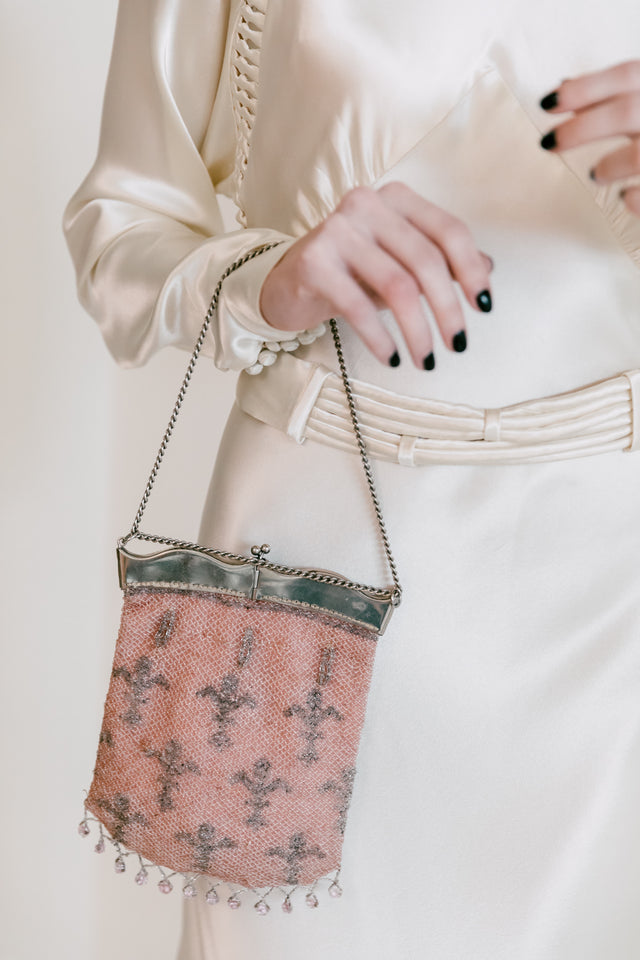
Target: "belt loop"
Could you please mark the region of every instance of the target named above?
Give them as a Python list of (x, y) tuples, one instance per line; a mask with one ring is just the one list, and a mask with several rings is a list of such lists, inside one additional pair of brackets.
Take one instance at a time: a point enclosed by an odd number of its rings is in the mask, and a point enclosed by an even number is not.
[[(306, 362), (311, 371), (308, 381), (297, 397), (289, 417), (286, 428), (286, 433), (300, 444), (304, 441), (307, 422), (324, 384), (328, 377), (336, 376), (327, 368), (321, 364)], [(301, 362), (299, 358), (293, 358), (290, 354), (286, 354), (287, 359), (297, 364)], [(279, 357), (278, 363), (283, 361), (284, 357)]]
[(498, 442), (500, 439), (500, 421), (501, 409), (497, 408), (493, 409), (489, 408), (484, 411), (484, 420), (483, 439), (487, 442)]
[(405, 466), (415, 466), (415, 449), (418, 437), (406, 435), (401, 435), (398, 450), (398, 463)]
[(625, 371), (623, 374), (629, 382), (631, 397), (631, 407), (632, 425), (631, 442), (630, 446), (625, 448), (625, 452), (633, 452), (640, 449), (640, 368), (635, 370)]

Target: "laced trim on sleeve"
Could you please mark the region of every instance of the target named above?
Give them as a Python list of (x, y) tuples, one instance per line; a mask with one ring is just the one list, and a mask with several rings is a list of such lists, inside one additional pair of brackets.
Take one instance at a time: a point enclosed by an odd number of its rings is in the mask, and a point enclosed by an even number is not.
[[(231, 79), (233, 110), (236, 128), (236, 141), (235, 164), (232, 180), (233, 198), (238, 209), (236, 220), (243, 227), (247, 227), (247, 219), (242, 200), (242, 188), (249, 155), (250, 143), (258, 100), (258, 85), (262, 36), (268, 0), (242, 0), (231, 48)], [(321, 324), (313, 329), (301, 331), (289, 340), (263, 342), (259, 348), (255, 362), (246, 368), (247, 373), (254, 375), (276, 362), (279, 352), (291, 352), (311, 343), (326, 332), (326, 326)]]
[(242, 0), (231, 51), (231, 78), (233, 109), (236, 127), (236, 144), (235, 165), (233, 177), (233, 192), (238, 211), (236, 219), (243, 226), (247, 226), (247, 219), (241, 200), (241, 191), (248, 159), (250, 142), (256, 111), (262, 34), (268, 0)]

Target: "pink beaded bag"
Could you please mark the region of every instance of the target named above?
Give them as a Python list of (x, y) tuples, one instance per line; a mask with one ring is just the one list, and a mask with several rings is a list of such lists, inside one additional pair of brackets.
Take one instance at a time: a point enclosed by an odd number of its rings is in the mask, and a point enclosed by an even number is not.
[[(117, 545), (123, 605), (94, 770), (79, 831), (86, 838), (97, 825), (96, 853), (114, 847), (116, 872), (124, 873), (131, 858), (139, 886), (157, 870), (159, 891), (168, 894), (179, 876), (184, 897), (204, 896), (211, 905), (224, 898), (232, 909), (240, 906), (248, 890), (256, 897), (255, 910), (268, 914), (273, 892), (279, 892), (283, 911), (290, 912), (297, 895), (316, 908), (323, 883), (333, 897), (342, 894), (339, 879), (342, 847), (377, 640), (401, 598), (401, 590), (358, 422), (335, 319), (331, 327), (358, 445), (394, 585), (388, 589), (369, 587), (329, 572), (285, 567), (268, 560), (269, 546), (253, 547), (249, 557), (141, 532), (139, 526), (227, 275), (275, 243), (260, 246), (234, 262), (224, 273), (213, 296), (131, 530)], [(132, 539), (161, 545), (159, 551), (143, 554), (130, 551)]]

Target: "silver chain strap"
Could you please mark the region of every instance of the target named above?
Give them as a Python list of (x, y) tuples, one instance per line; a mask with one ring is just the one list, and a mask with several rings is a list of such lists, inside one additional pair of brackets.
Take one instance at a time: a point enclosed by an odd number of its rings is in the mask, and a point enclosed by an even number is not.
[(335, 346), (348, 405), (354, 431), (377, 522), (387, 561), (392, 577), (394, 585), (393, 593), (399, 604), (402, 594), (402, 588), (400, 584), (396, 563), (392, 553), (389, 539), (374, 481), (371, 467), (362, 435), (355, 405), (351, 384), (347, 374), (343, 351), (336, 320), (332, 318), (330, 324)]
[[(246, 562), (248, 557), (217, 549), (207, 548), (197, 544), (165, 537), (141, 533), (139, 526), (172, 434), (199, 356), (216, 309), (223, 282), (233, 271), (260, 254), (285, 242), (280, 240), (261, 245), (234, 261), (223, 273), (216, 287), (192, 354), (165, 432), (130, 531), (118, 542), (123, 545), (131, 539), (157, 543), (184, 549), (189, 549), (218, 558)], [(330, 324), (357, 444), (372, 502), (382, 542), (394, 585), (392, 590), (373, 587), (327, 573), (310, 569), (293, 568), (268, 561), (261, 555), (251, 561), (273, 571), (364, 591), (381, 598), (390, 598), (395, 606), (401, 602), (402, 591), (372, 473), (358, 419), (351, 385), (348, 377), (336, 320), (332, 318)]]

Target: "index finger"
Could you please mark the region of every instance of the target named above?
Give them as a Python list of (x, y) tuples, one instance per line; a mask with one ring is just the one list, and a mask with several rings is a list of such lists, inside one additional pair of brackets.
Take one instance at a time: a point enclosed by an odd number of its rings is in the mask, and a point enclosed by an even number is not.
[[(635, 59), (623, 62), (612, 67), (583, 74), (577, 77), (564, 79), (553, 93), (556, 97), (552, 97), (553, 105), (543, 107), (550, 112), (563, 112), (572, 111), (577, 112), (595, 104), (622, 94), (640, 90), (640, 60)], [(541, 100), (541, 105), (552, 96), (548, 95)]]

